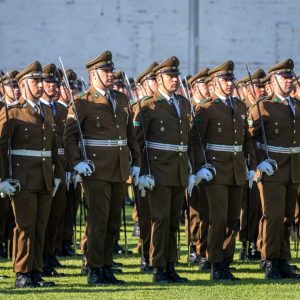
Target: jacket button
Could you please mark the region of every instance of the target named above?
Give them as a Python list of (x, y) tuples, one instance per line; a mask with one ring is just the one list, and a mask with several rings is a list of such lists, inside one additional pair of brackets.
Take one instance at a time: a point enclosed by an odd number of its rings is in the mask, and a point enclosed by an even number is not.
[(42, 158), (43, 161), (45, 161), (45, 158)]

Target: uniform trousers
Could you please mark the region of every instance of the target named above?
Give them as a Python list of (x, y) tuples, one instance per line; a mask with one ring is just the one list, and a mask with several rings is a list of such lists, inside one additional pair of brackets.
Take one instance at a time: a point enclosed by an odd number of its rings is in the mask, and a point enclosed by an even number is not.
[(176, 263), (178, 260), (178, 255), (176, 238), (180, 220), (181, 210), (183, 205), (185, 188), (183, 187), (174, 187), (170, 186), (156, 185), (154, 189), (150, 193), (149, 203), (151, 215), (151, 231), (150, 254), (150, 264), (154, 267), (165, 267), (169, 263)]
[(294, 221), (294, 215), (296, 202), (298, 195), (299, 184), (268, 182), (262, 182), (258, 184), (261, 199), (263, 215), (261, 221), (261, 228), (262, 232), (261, 237), (261, 255), (264, 260), (275, 260), (280, 259), (287, 260), (291, 259), (289, 235), (289, 230)]
[(52, 192), (44, 190), (36, 191), (20, 189), (22, 190), (12, 198), (12, 203), (16, 226), (15, 225), (13, 240), (13, 268), (14, 272), (23, 273), (27, 273), (33, 271), (37, 271), (41, 272), (43, 267), (43, 259), (42, 255), (43, 253), (45, 232), (51, 207), (52, 197)]
[(85, 193), (88, 207), (87, 230), (87, 266), (91, 268), (101, 268), (105, 266), (112, 266), (113, 250), (114, 237), (118, 234), (120, 222), (121, 210), (126, 191), (126, 182), (110, 182), (91, 180), (86, 180), (83, 182), (83, 186)]
[(235, 240), (238, 229), (239, 221), (244, 185), (240, 186), (233, 185), (213, 184), (203, 185), (207, 196), (209, 207), (209, 224), (207, 244), (207, 258), (210, 263), (218, 263), (226, 261), (230, 262), (233, 261), (235, 245)]

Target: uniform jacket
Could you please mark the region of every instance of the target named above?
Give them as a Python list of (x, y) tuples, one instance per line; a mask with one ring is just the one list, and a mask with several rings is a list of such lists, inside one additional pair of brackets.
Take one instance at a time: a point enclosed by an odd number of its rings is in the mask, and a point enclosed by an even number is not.
[[(31, 105), (28, 104), (25, 99), (21, 97), (18, 104), (8, 109), (9, 127), (11, 139), (11, 146), (12, 150), (25, 149), (29, 150), (52, 151), (52, 157), (29, 157), (12, 155), (12, 164), (13, 178), (19, 180), (22, 189), (37, 191), (44, 190), (44, 185), (48, 191), (53, 191), (53, 165), (57, 165), (58, 161), (57, 154), (57, 148), (55, 138), (55, 124), (52, 116), (52, 112), (50, 108), (41, 103), (44, 114), (44, 122), (41, 118), (34, 110)], [(8, 124), (5, 109), (2, 108), (0, 115), (0, 150), (3, 157), (7, 157), (7, 150)], [(55, 177), (59, 176), (55, 171)]]
[[(200, 132), (202, 141), (206, 154), (207, 162), (213, 164), (216, 169), (216, 174), (211, 182), (202, 181), (205, 184), (243, 185), (246, 181), (246, 158), (250, 158), (248, 162), (250, 169), (256, 170), (256, 163), (254, 143), (248, 132), (247, 115), (246, 107), (244, 103), (236, 98), (232, 98), (232, 108), (225, 105), (215, 94), (210, 100), (204, 101), (198, 104), (196, 108), (193, 132), (196, 171), (198, 171), (205, 163), (199, 139)], [(243, 145), (243, 152), (233, 152), (215, 151), (206, 149), (206, 143), (225, 145)], [(245, 156), (245, 153), (250, 154)]]
[[(123, 182), (127, 180), (129, 176), (130, 160), (134, 166), (140, 166), (140, 153), (135, 134), (133, 124), (132, 115), (128, 105), (128, 101), (126, 95), (116, 91), (110, 91), (116, 102), (116, 109), (115, 113), (110, 106), (107, 99), (103, 96), (92, 86), (88, 91), (79, 97), (76, 101), (76, 107), (82, 132), (85, 139), (102, 140), (122, 140), (127, 139), (127, 146), (115, 147), (86, 146), (87, 158), (93, 161), (96, 167), (96, 171), (91, 176), (85, 179), (93, 179), (114, 182)], [(64, 134), (64, 143), (65, 151), (70, 167), (72, 168), (83, 159), (82, 153), (79, 147), (79, 134), (72, 107), (71, 106), (69, 113)]]
[[(65, 149), (64, 148), (63, 137), (68, 113), (68, 109), (64, 106), (58, 102), (54, 102), (56, 113), (54, 118), (56, 129), (55, 131), (56, 141), (58, 149)], [(58, 153), (58, 164), (56, 168), (59, 175), (59, 178), (61, 178), (61, 184), (66, 184), (65, 174), (67, 165), (67, 163), (65, 155), (61, 154)], [(62, 151), (60, 150), (57, 152)]]
[[(152, 97), (141, 103), (141, 113), (138, 109), (135, 119), (135, 126), (139, 143), (143, 151), (142, 174), (149, 174), (147, 164), (146, 151), (141, 123), (143, 121), (147, 141), (167, 144), (184, 145), (188, 145), (190, 155), (193, 150), (191, 138), (191, 110), (189, 101), (180, 95), (176, 95), (180, 108), (180, 118), (172, 108), (164, 97), (157, 91), (156, 91)], [(150, 172), (155, 177), (155, 184), (171, 186), (187, 186), (189, 170), (189, 156), (187, 152), (180, 152), (152, 149), (147, 147), (150, 166)]]
[[(263, 121), (266, 134), (267, 144), (271, 146), (284, 147), (300, 147), (300, 101), (293, 98), (291, 99), (295, 109), (295, 117), (292, 113), (289, 106), (282, 103), (282, 101), (274, 95), (275, 96), (260, 101), (250, 109), (248, 120), (250, 133), (258, 143), (259, 142), (263, 145), (262, 127), (258, 110), (259, 108)], [(269, 156), (277, 162), (278, 169), (272, 176), (262, 175), (262, 181), (266, 181), (288, 183), (300, 183), (300, 153), (294, 154), (286, 154), (276, 153), (269, 151)], [(256, 148), (257, 158), (258, 164), (267, 158), (264, 150)]]

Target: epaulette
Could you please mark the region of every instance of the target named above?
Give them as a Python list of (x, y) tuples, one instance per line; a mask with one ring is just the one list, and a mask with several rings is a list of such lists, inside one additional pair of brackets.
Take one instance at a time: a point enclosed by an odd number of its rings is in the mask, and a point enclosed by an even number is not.
[(139, 101), (144, 102), (152, 98), (152, 96), (145, 96)]
[(78, 92), (76, 95), (77, 98), (80, 98), (86, 95), (87, 93), (87, 91), (83, 92)]
[[(200, 102), (200, 104), (205, 104), (211, 101), (213, 99), (207, 98), (203, 98)], [(217, 100), (219, 99), (214, 99)]]
[(238, 97), (233, 97), (234, 100), (237, 101), (241, 102), (245, 104), (245, 101), (244, 101)]
[(268, 96), (264, 96), (260, 98), (255, 102), (258, 103), (262, 103), (268, 100), (270, 100), (270, 97)]

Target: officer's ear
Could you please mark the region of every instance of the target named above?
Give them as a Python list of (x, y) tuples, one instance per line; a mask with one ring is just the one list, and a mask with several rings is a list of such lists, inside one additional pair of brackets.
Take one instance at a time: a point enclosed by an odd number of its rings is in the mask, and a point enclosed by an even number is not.
[(162, 77), (161, 76), (163, 75), (159, 74), (157, 75), (156, 76), (156, 80), (159, 86), (160, 85), (162, 84)]

